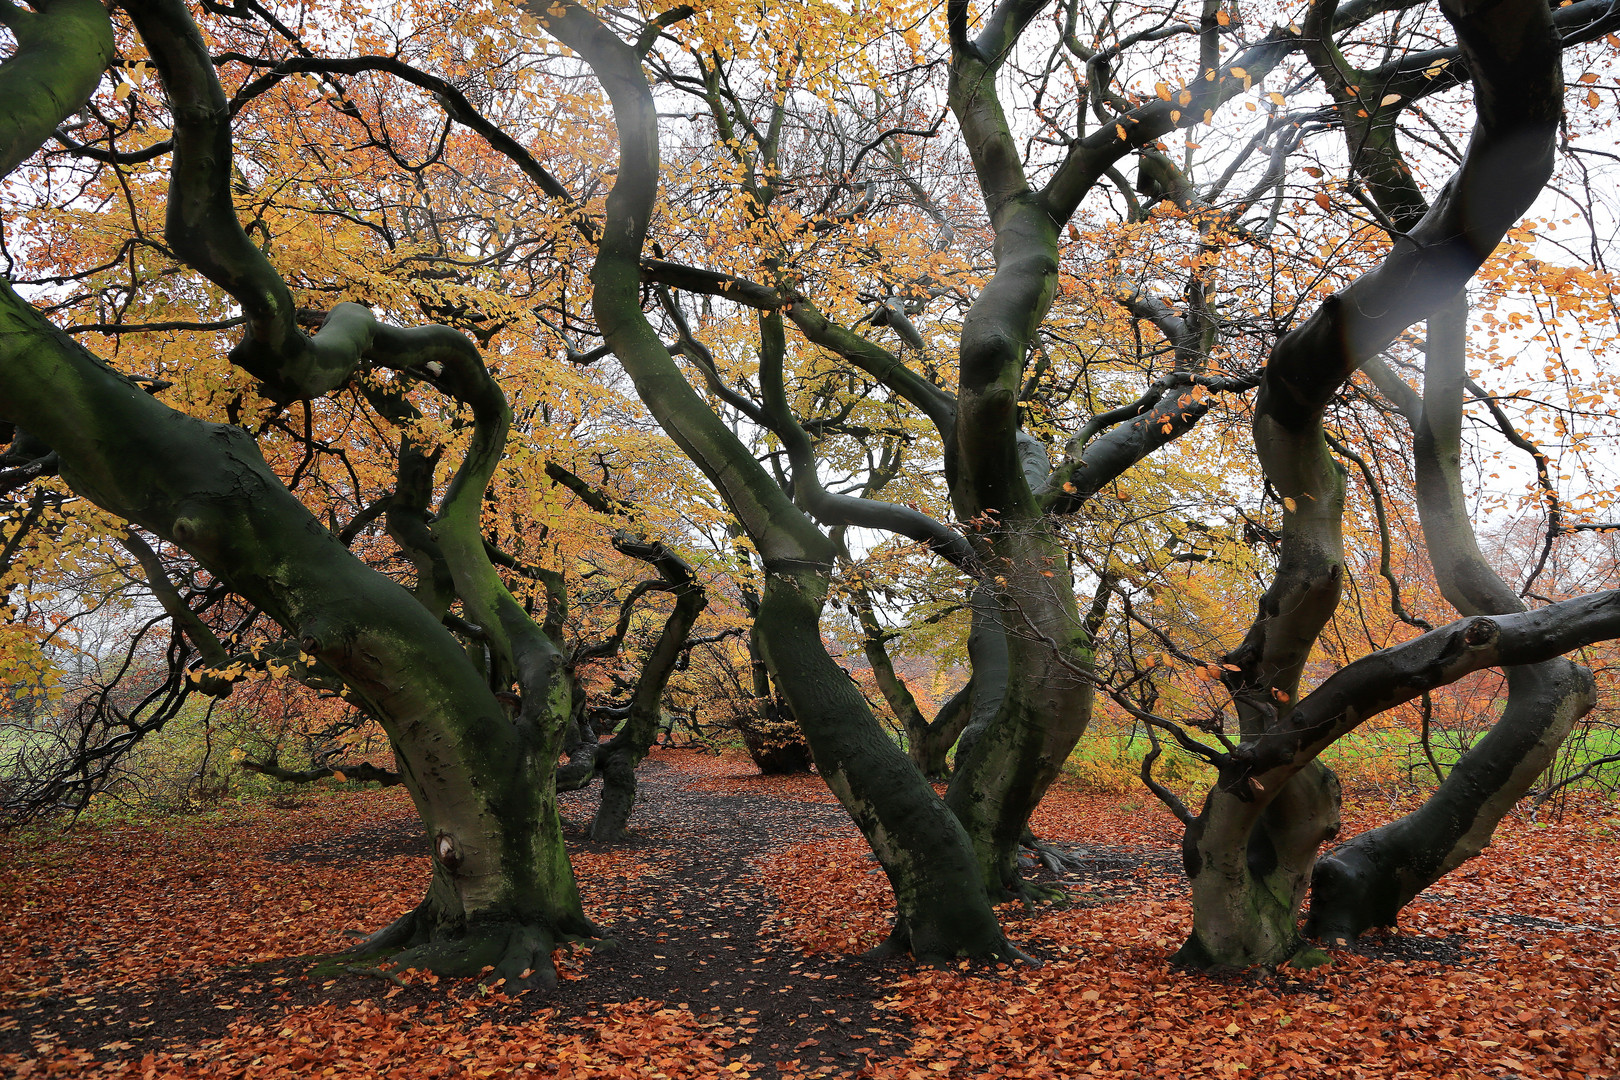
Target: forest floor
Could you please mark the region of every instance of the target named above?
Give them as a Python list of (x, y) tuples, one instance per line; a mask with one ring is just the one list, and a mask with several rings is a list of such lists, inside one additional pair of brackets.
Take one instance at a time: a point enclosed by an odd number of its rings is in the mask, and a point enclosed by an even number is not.
[(1154, 805), (1056, 790), (1041, 810), (1036, 832), (1083, 855), (1086, 869), (1064, 882), (1075, 904), (1004, 913), (1010, 936), (1042, 965), (946, 971), (856, 959), (885, 936), (889, 886), (848, 820), (816, 777), (762, 779), (745, 761), (663, 750), (646, 763), (631, 844), (607, 848), (581, 840), (595, 793), (565, 795), (576, 872), (589, 913), (610, 929), (618, 947), (563, 955), (559, 989), (514, 995), (407, 971), (401, 981), (359, 973), (310, 975), (310, 955), (336, 951), (415, 904), (426, 877), (425, 845), (407, 799), (397, 791), (336, 793), (225, 807), (202, 815), (13, 837), (0, 845), (0, 1077), (98, 1077), (782, 1077), (1384, 1077), (1620, 1078), (1620, 808), (1612, 803), (1554, 825), (1510, 819), (1490, 850), (1408, 909), (1400, 932), (1375, 936), (1316, 971), (1211, 978), (1167, 965), (1190, 920), (1175, 852), (1180, 827)]

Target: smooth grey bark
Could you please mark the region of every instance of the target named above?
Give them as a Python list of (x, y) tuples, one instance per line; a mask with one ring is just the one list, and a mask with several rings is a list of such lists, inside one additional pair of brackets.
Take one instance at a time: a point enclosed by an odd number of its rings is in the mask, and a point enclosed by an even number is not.
[(762, 557), (767, 577), (756, 631), (762, 654), (810, 746), (819, 770), (869, 841), (894, 887), (898, 910), (891, 945), (932, 961), (961, 956), (1004, 958), (1017, 955), (1001, 932), (963, 830), (871, 714), (865, 702), (827, 654), (818, 629), (836, 550), (686, 381), (640, 307), (641, 254), (659, 183), (658, 115), (638, 53), (584, 9), (565, 1), (561, 6), (535, 5), (536, 18), (589, 63), (610, 98), (619, 139), (620, 167), (607, 201), (601, 240), (592, 270), (593, 306), (599, 330), (634, 382), (639, 395), (661, 425), (723, 495)]
[[(1507, 669), (1508, 698), (1497, 724), (1456, 763), (1436, 791), (1417, 811), (1360, 835), (1323, 857), (1314, 871), (1308, 932), (1323, 939), (1353, 939), (1372, 927), (1393, 925), (1401, 909), (1436, 880), (1482, 851), (1502, 818), (1548, 767), (1575, 724), (1596, 704), (1596, 685), (1589, 670), (1562, 656), (1533, 666)], [(1466, 364), (1467, 305), (1459, 296), (1445, 312), (1431, 318), (1422, 410), (1413, 420), (1418, 505), (1426, 546), (1443, 596), (1464, 616), (1524, 612), (1523, 602), (1493, 570), (1478, 548), (1461, 481), (1461, 423)]]
[[(1592, 674), (1566, 658), (1557, 658), (1532, 667), (1508, 670), (1508, 699), (1497, 725), (1459, 760), (1432, 797), (1413, 814), (1360, 835), (1322, 858), (1314, 871), (1308, 932), (1320, 938), (1351, 939), (1373, 926), (1393, 925), (1400, 908), (1440, 877), (1480, 852), (1502, 817), (1550, 763), (1574, 724), (1596, 703)], [(1525, 611), (1523, 602), (1491, 567), (1478, 546), (1462, 479), (1462, 425), (1467, 369), (1468, 303), (1460, 292), (1429, 317), (1423, 392), (1399, 389), (1395, 405), (1413, 427), (1414, 474), (1421, 527), (1441, 595), (1463, 616)], [(1333, 45), (1331, 35), (1311, 32), (1334, 13), (1330, 5), (1317, 5), (1309, 15), (1307, 55), (1338, 104), (1353, 166), (1396, 233), (1416, 228), (1430, 208), (1399, 148), (1395, 124), (1401, 110), (1398, 103), (1367, 108), (1351, 87), (1386, 84), (1373, 73), (1354, 70)], [(1385, 370), (1383, 384), (1397, 376)]]
[(999, 899), (1026, 892), (1016, 861), (1030, 815), (1090, 721), (1094, 689), (1083, 676), (1093, 659), (1074, 595), (1068, 555), (1036, 501), (1026, 462), (1018, 408), (1025, 358), (1056, 288), (1059, 223), (1063, 219), (1026, 180), (1017, 145), (995, 89), (997, 73), (1018, 37), (1042, 5), (1007, 1), (992, 9), (976, 39), (968, 38), (966, 0), (952, 0), (947, 9), (951, 54), (949, 105), (963, 132), (995, 238), (995, 271), (965, 315), (959, 346), (959, 387), (951, 426), (945, 430), (947, 474), (956, 517), (970, 524), (980, 578), (993, 597), (1005, 647), (1006, 673), (995, 720), (981, 729), (971, 723), (946, 800), (972, 837), (986, 887)]
[[(1266, 751), (1279, 731), (1299, 731), (1298, 676), (1311, 646), (1337, 604), (1342, 578), (1342, 475), (1328, 453), (1321, 425), (1324, 407), (1344, 381), (1413, 322), (1437, 311), (1462, 287), (1531, 202), (1551, 174), (1553, 142), (1561, 109), (1560, 43), (1545, 5), (1536, 0), (1471, 3), (1443, 3), (1474, 77), (1478, 120), (1461, 166), (1419, 221), (1397, 238), (1385, 260), (1331, 299), (1274, 347), (1256, 403), (1255, 445), (1268, 480), (1285, 502), (1280, 568), (1243, 645), (1226, 660), (1240, 669), (1229, 678), (1247, 739)], [(1286, 962), (1299, 948), (1297, 913), (1318, 844), (1338, 827), (1315, 756), (1297, 740), (1289, 768), (1222, 778), (1183, 843), (1194, 903), (1194, 930), (1179, 956), (1190, 964), (1238, 967)], [(1308, 803), (1277, 827), (1267, 820), (1271, 806), (1292, 800)], [(1283, 784), (1309, 783), (1315, 799), (1284, 791)], [(1259, 833), (1267, 836), (1260, 853), (1277, 857), (1250, 861)], [(1315, 699), (1357, 665), (1350, 665), (1310, 696)], [(1285, 870), (1289, 888), (1270, 878)]]

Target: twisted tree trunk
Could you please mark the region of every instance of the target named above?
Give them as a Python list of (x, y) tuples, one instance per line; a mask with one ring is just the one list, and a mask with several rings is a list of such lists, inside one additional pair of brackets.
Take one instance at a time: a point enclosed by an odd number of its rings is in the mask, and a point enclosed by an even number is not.
[[(1342, 579), (1342, 476), (1327, 452), (1322, 426), (1324, 408), (1346, 379), (1416, 321), (1443, 310), (1536, 196), (1551, 173), (1553, 142), (1561, 110), (1560, 44), (1546, 6), (1537, 0), (1447, 0), (1441, 7), (1456, 31), (1475, 84), (1478, 121), (1461, 166), (1422, 218), (1398, 236), (1383, 262), (1336, 295), (1273, 349), (1256, 404), (1255, 445), (1268, 480), (1283, 500), (1285, 513), (1279, 570), (1244, 644), (1228, 661), (1240, 670), (1229, 680), (1238, 703), (1247, 747), (1262, 747), (1279, 732), (1297, 730), (1298, 677), (1309, 651), (1336, 605)], [(1257, 771), (1223, 777), (1188, 830), (1184, 848), (1193, 891), (1194, 928), (1180, 958), (1201, 965), (1241, 967), (1286, 962), (1300, 950), (1295, 917), (1314, 863), (1316, 845), (1337, 830), (1337, 815), (1325, 811), (1336, 786), (1305, 778), (1317, 767), (1313, 754), (1296, 746), (1290, 767), (1263, 780)], [(1461, 647), (1478, 653), (1493, 630), (1479, 628)], [(1328, 21), (1332, 5), (1316, 15)]]
[[(584, 915), (563, 845), (551, 781), (569, 693), (554, 651), (511, 619), (516, 605), (484, 560), (467, 558), (467, 503), (477, 504), (504, 439), (505, 407), (468, 339), (439, 326), (404, 332), (377, 325), (362, 308), (344, 313), (318, 345), (295, 335), (285, 287), (243, 236), (228, 208), (230, 144), (226, 109), (202, 39), (183, 6), (170, 0), (128, 4), (171, 98), (177, 119), (169, 225), (174, 246), (247, 297), (254, 371), (289, 393), (313, 392), (372, 356), (405, 369), (431, 360), (454, 367), (453, 381), (478, 413), (478, 431), (435, 530), (462, 598), (502, 643), (502, 660), (525, 690), (524, 709), (511, 719), (439, 617), (397, 584), (360, 563), (276, 478), (246, 431), (178, 414), (85, 350), (0, 282), (0, 422), (22, 425), (57, 451), (63, 477), (76, 492), (187, 551), (198, 563), (285, 628), (306, 655), (341, 677), (358, 703), (379, 719), (394, 744), (398, 766), (431, 840), (433, 877), (422, 904), (361, 948), (448, 973), (475, 973), (486, 967), (515, 984), (555, 979), (549, 954), (556, 943), (597, 933)], [(32, 19), (85, 18), (85, 6), (59, 0), (16, 30), (26, 49), (0, 67), (0, 95), (23, 117), (63, 119), (93, 87), (111, 48), (104, 10), (92, 28), (35, 37)], [(0, 162), (20, 162), (55, 123), (0, 126)], [(199, 250), (198, 210), (217, 227)]]
[[(619, 170), (607, 200), (601, 240), (591, 277), (597, 325), (657, 420), (722, 494), (761, 555), (766, 580), (755, 630), (760, 651), (811, 748), (819, 771), (866, 837), (894, 887), (898, 913), (889, 946), (935, 962), (957, 957), (1007, 958), (1019, 955), (1003, 936), (961, 827), (873, 717), (863, 697), (828, 655), (818, 625), (837, 550), (686, 381), (641, 308), (641, 254), (660, 180), (657, 111), (638, 53), (585, 9), (564, 0), (558, 5), (535, 4), (536, 17), (592, 67), (611, 100), (620, 148)], [(762, 383), (775, 382), (763, 393), (781, 402), (782, 318), (779, 311), (761, 317)]]

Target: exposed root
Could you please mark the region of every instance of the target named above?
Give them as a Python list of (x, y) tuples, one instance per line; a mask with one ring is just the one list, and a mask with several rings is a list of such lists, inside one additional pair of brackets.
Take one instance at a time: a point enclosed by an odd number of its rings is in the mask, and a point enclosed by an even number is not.
[(1087, 867), (1087, 861), (1049, 842), (1026, 836), (1020, 846), (1034, 854), (1030, 859), (1030, 869), (1037, 862), (1054, 875), (1061, 875), (1079, 873)]
[(509, 924), (505, 926), (487, 926), (455, 939), (431, 941), (403, 951), (393, 958), (397, 966), (422, 969), (450, 977), (480, 977), (485, 984), (503, 983), (506, 989), (519, 992), (537, 987), (552, 989), (558, 984), (558, 976), (551, 955), (558, 942), (556, 936), (549, 928), (526, 924)]
[(1326, 952), (1321, 949), (1309, 946), (1301, 946), (1286, 963), (1286, 966), (1302, 970), (1308, 970), (1332, 963), (1332, 957)]
[(401, 987), (408, 985), (394, 972), (380, 967), (368, 967), (357, 965), (344, 965), (342, 971), (352, 974), (382, 979), (389, 981)]
[(1026, 879), (1019, 879), (1010, 891), (1010, 899), (1020, 902), (1027, 911), (1034, 911), (1038, 905), (1049, 905), (1066, 908), (1074, 899), (1063, 886), (1054, 884), (1050, 885), (1037, 884)]
[[(414, 968), (452, 977), (478, 977), (486, 985), (501, 984), (507, 991), (518, 992), (538, 987), (548, 989), (556, 987), (559, 978), (551, 955), (557, 948), (572, 948), (575, 944), (611, 945), (600, 927), (585, 921), (578, 932), (563, 932), (541, 923), (498, 917), (473, 919), (457, 933), (438, 926), (420, 906), (342, 955), (346, 959), (386, 957), (396, 969)], [(346, 968), (360, 974), (380, 973), (380, 969)]]
[(941, 968), (957, 968), (965, 959), (974, 967), (1010, 963), (1020, 963), (1035, 967), (1043, 966), (1040, 961), (1023, 952), (1004, 937), (982, 950), (957, 952), (952, 954), (926, 947), (917, 948), (912, 935), (902, 920), (898, 920), (888, 936), (881, 944), (861, 955), (862, 960), (878, 961), (900, 957), (908, 957), (925, 966)]

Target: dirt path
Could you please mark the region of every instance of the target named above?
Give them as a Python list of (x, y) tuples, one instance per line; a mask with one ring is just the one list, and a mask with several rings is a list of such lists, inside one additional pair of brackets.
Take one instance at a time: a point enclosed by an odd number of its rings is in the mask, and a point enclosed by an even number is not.
[[(637, 854), (652, 870), (627, 879), (596, 906), (619, 946), (589, 956), (587, 978), (566, 982), (544, 1002), (566, 1015), (594, 1015), (603, 1003), (650, 998), (712, 1016), (715, 1026), (732, 1029), (735, 1060), (764, 1064), (787, 1059), (818, 1061), (854, 1070), (868, 1057), (901, 1054), (908, 1040), (905, 1028), (870, 1006), (885, 993), (892, 973), (877, 964), (805, 956), (759, 932), (770, 901), (757, 878), (754, 862), (793, 843), (839, 833), (858, 835), (841, 807), (758, 794), (705, 792), (680, 771), (655, 758), (642, 764), (632, 844), (607, 848), (582, 840), (573, 845), (583, 851), (628, 851)], [(564, 813), (584, 829), (597, 802), (594, 790), (564, 797)]]
[[(780, 1059), (853, 1071), (870, 1058), (902, 1054), (909, 1040), (904, 1025), (872, 1008), (893, 976), (882, 965), (808, 956), (760, 934), (770, 901), (756, 875), (755, 861), (796, 842), (855, 832), (841, 807), (749, 791), (746, 777), (731, 778), (723, 792), (702, 789), (702, 779), (654, 757), (642, 765), (633, 839), (625, 845), (597, 845), (584, 837), (598, 797), (596, 788), (562, 796), (571, 849), (586, 864), (596, 854), (625, 867), (626, 873), (583, 880), (591, 914), (610, 929), (616, 947), (594, 950), (583, 959), (584, 978), (566, 979), (553, 993), (532, 992), (492, 1012), (510, 1021), (547, 1009), (553, 1026), (578, 1018), (587, 1029), (613, 1003), (648, 999), (695, 1013), (706, 1031), (753, 1071)], [(11, 1005), (0, 1035), (0, 1052), (114, 1048), (126, 1057), (220, 1038), (232, 1023), (261, 1023), (272, 1030), (284, 1009), (317, 1002), (383, 998), (392, 988), (385, 980), (352, 973), (321, 981), (306, 976), (307, 960), (225, 970), (208, 979), (172, 979), (127, 992), (114, 989), (81, 999), (44, 994)], [(363, 878), (367, 865), (404, 855), (427, 855), (416, 819), (396, 817), (340, 834), (313, 838), (266, 854), (267, 860), (287, 864), (339, 865)], [(390, 1008), (433, 1007), (446, 988), (413, 986), (393, 994)]]

